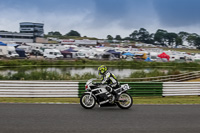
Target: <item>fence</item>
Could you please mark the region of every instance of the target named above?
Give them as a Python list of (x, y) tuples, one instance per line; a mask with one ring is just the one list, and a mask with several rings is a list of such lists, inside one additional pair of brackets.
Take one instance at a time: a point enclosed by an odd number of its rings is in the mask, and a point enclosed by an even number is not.
[(59, 81), (55, 82), (49, 81), (0, 81), (0, 97), (78, 97), (78, 82), (69, 82)]
[(200, 82), (180, 82), (182, 83), (178, 82), (164, 82), (163, 85), (163, 94), (161, 95), (166, 96), (179, 96), (194, 95), (200, 95)]
[(181, 74), (174, 75), (162, 76), (155, 77), (139, 78), (131, 78), (121, 79), (121, 81), (126, 80), (126, 81), (143, 82), (151, 81), (152, 82), (180, 82), (189, 80), (194, 79), (200, 78), (200, 71), (192, 71), (194, 72), (190, 72)]
[[(80, 97), (85, 91), (85, 82), (75, 82), (55, 81), (0, 81), (0, 97)], [(133, 96), (173, 96), (194, 95), (200, 95), (200, 82), (121, 82), (121, 84), (128, 84), (132, 88), (131, 89), (127, 91)]]
[[(129, 94), (131, 94), (133, 96), (162, 96), (162, 83), (150, 82), (145, 82), (147, 83), (141, 82), (122, 82), (119, 84), (123, 85), (121, 84), (130, 84), (128, 85), (132, 88), (129, 90), (128, 89)], [(85, 91), (85, 82), (80, 82), (79, 85), (79, 98)]]

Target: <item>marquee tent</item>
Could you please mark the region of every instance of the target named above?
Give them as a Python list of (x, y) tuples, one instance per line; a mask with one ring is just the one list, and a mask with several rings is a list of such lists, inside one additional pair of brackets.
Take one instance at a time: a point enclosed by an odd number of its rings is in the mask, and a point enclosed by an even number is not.
[(163, 58), (165, 58), (169, 61), (170, 56), (168, 55), (164, 52), (160, 54), (159, 53), (158, 57)]

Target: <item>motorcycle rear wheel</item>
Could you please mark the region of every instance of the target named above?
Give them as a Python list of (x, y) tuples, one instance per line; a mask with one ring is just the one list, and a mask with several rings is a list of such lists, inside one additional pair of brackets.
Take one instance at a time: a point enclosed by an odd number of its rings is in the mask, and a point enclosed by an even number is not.
[(128, 109), (132, 106), (133, 102), (133, 100), (131, 96), (129, 96), (131, 95), (127, 93), (124, 93), (120, 94), (119, 98), (117, 103), (116, 103), (118, 106), (119, 107), (122, 109)]
[[(90, 96), (90, 94), (83, 94), (80, 99), (80, 103), (83, 108), (87, 109), (91, 109), (96, 105), (96, 101), (94, 97), (95, 96), (91, 96), (91, 97)], [(90, 100), (89, 98), (89, 97), (90, 97)]]

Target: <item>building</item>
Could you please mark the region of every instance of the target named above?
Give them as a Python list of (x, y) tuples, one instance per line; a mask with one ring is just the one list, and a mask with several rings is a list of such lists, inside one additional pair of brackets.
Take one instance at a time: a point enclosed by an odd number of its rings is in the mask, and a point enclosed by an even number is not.
[(71, 39), (73, 40), (61, 40), (61, 44), (73, 45), (84, 46), (97, 46), (98, 42), (97, 40), (90, 40), (86, 39), (80, 40), (75, 40)]
[(34, 40), (34, 36), (33, 33), (23, 33), (9, 32), (0, 32), (0, 41), (10, 41), (24, 43), (22, 42), (27, 43), (33, 43), (35, 39)]
[(44, 28), (43, 30), (44, 24), (40, 23), (25, 22), (21, 22), (23, 23), (20, 23), (20, 33), (32, 33), (36, 39), (36, 37), (43, 37), (44, 35)]
[(43, 30), (44, 24), (40, 23), (25, 22), (21, 22), (23, 23), (20, 23), (20, 33), (14, 32), (0, 32), (0, 41), (12, 41), (21, 43), (25, 42), (23, 43), (31, 43), (36, 42), (36, 41), (38, 37), (40, 38), (44, 36), (44, 28)]

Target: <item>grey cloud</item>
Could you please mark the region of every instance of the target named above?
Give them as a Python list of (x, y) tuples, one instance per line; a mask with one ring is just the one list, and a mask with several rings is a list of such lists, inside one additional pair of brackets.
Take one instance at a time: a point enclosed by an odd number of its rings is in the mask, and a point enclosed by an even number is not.
[(159, 19), (161, 25), (165, 26), (174, 27), (188, 26), (200, 23), (200, 16), (199, 14), (200, 10), (199, 5), (200, 7), (200, 1), (198, 0), (154, 0), (154, 3), (153, 3)]
[(96, 27), (100, 27), (105, 26), (110, 24), (115, 23), (119, 24), (119, 26), (126, 29), (142, 27), (151, 23), (152, 19), (153, 15), (154, 17), (154, 12), (152, 8), (152, 5), (150, 0), (96, 0), (95, 3), (96, 7), (94, 11), (94, 20), (93, 22)]

